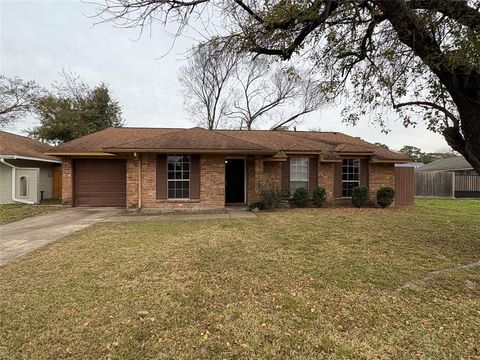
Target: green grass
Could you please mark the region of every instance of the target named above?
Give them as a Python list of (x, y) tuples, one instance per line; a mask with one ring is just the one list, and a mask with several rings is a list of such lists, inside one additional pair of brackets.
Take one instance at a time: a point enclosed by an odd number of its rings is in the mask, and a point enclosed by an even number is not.
[(15, 204), (10, 204), (0, 205), (0, 224), (6, 224), (12, 222), (39, 215), (50, 213), (56, 211), (63, 209), (59, 206), (53, 206), (57, 204), (54, 200), (46, 200), (39, 205)]
[(304, 359), (383, 358), (406, 359), (453, 359), (480, 358), (480, 268), (453, 269), (404, 290), (397, 290), (403, 285), (423, 278), (429, 272), (475, 262), (480, 258), (480, 201), (422, 200), (413, 208), (371, 209), (300, 209), (278, 212), (260, 213), (257, 220), (219, 221), (107, 223), (94, 226), (30, 254), (0, 268), (0, 358), (45, 359), (177, 359), (181, 358), (222, 359)]

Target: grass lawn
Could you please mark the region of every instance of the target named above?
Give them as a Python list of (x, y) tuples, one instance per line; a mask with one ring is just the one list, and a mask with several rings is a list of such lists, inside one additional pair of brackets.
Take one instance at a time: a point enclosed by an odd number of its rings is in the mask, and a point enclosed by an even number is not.
[(51, 206), (56, 204), (52, 201), (49, 200), (39, 205), (17, 204), (10, 204), (0, 205), (0, 225), (16, 221), (35, 216), (40, 215), (46, 214), (54, 211), (61, 210), (61, 206)]
[[(480, 268), (460, 268), (426, 277), (429, 272), (475, 262), (480, 259), (480, 201), (468, 200), (421, 200), (412, 209), (303, 209), (259, 214), (259, 219), (234, 221), (103, 223), (86, 229), (0, 268), (0, 359), (173, 359), (186, 358), (217, 359), (244, 358), (285, 359), (333, 359), (348, 358), (441, 359), (480, 358)], [(407, 282), (413, 286), (399, 290)]]

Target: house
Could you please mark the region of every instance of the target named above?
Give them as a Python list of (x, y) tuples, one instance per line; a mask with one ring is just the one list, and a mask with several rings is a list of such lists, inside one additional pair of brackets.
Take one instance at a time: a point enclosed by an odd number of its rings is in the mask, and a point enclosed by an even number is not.
[[(51, 150), (51, 146), (30, 138), (2, 131), (0, 131), (0, 204), (17, 203), (22, 203), (31, 204), (38, 203), (43, 199), (49, 199), (61, 196), (61, 159), (54, 156), (44, 154), (46, 151)], [(52, 181), (57, 178), (59, 181)]]
[(436, 160), (417, 169), (415, 174), (416, 180), (416, 196), (451, 197), (459, 198), (468, 197), (480, 197), (480, 176), (474, 171), (472, 166), (461, 156)]
[(52, 149), (47, 154), (62, 157), (63, 175), (62, 202), (76, 206), (114, 206), (131, 208), (192, 209), (204, 209), (221, 208), (231, 204), (248, 204), (257, 200), (256, 183), (270, 179), (281, 189), (287, 189), (291, 192), (300, 187), (306, 187), (312, 192), (315, 186), (325, 187), (328, 201), (333, 202), (351, 197), (352, 189), (357, 186), (369, 186), (371, 199), (375, 198), (377, 189), (384, 186), (395, 187), (394, 164), (412, 161), (405, 156), (338, 132), (204, 130), (197, 127), (188, 129), (174, 128), (132, 128), (124, 127), (107, 129), (70, 141)]
[(457, 157), (452, 157), (441, 159), (436, 160), (423, 166), (418, 168), (417, 171), (426, 172), (439, 171), (443, 171), (454, 172), (458, 174), (467, 175), (475, 175), (476, 173), (471, 165), (467, 162), (463, 156), (455, 156)]
[(417, 169), (425, 165), (424, 163), (413, 162), (409, 162), (407, 163), (401, 163), (395, 164), (395, 167), (405, 167)]

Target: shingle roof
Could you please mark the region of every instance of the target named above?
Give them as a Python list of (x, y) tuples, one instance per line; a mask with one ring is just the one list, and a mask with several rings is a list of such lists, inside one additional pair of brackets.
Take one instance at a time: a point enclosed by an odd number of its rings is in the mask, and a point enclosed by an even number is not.
[(46, 152), (52, 149), (52, 146), (27, 137), (6, 132), (0, 130), (0, 155), (13, 155), (18, 156), (35, 158), (47, 160), (59, 160), (59, 158), (53, 156), (45, 155), (45, 151)]
[(442, 159), (436, 160), (430, 163), (420, 167), (415, 170), (417, 171), (442, 171), (465, 170), (470, 170), (474, 168), (467, 162), (463, 156), (459, 156), (457, 157), (453, 157)]
[(287, 153), (318, 153), (323, 159), (338, 160), (340, 155), (350, 153), (370, 155), (376, 160), (383, 161), (411, 161), (406, 156), (344, 134), (336, 132), (279, 131), (257, 130), (246, 131), (236, 130), (207, 130), (197, 127), (188, 129), (170, 128), (109, 128), (74, 140), (61, 145), (48, 153), (55, 154), (99, 152), (113, 153), (133, 151), (174, 151), (179, 150), (188, 151), (243, 152), (248, 153), (269, 154), (273, 155), (280, 151)]
[(105, 151), (112, 150), (144, 149), (153, 150), (170, 150), (174, 151), (179, 150), (204, 150), (227, 151), (231, 150), (240, 151), (257, 151), (272, 152), (272, 150), (264, 146), (217, 132), (196, 127), (191, 129), (177, 129), (167, 133), (154, 135), (154, 136), (130, 142), (104, 147)]

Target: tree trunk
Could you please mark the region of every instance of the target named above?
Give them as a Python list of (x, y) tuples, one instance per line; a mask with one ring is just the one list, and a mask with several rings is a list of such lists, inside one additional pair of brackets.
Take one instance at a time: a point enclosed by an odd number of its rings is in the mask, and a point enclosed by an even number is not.
[(451, 94), (457, 106), (458, 111), (460, 115), (460, 124), (461, 128), (453, 126), (446, 129), (443, 134), (448, 144), (455, 150), (462, 154), (465, 158), (472, 166), (475, 171), (480, 175), (480, 102), (474, 100), (457, 94)]
[(450, 146), (464, 156), (480, 176), (480, 75), (476, 69), (470, 69), (460, 66), (452, 66), (436, 41), (421, 23), (416, 15), (406, 4), (405, 0), (371, 0), (379, 8), (397, 33), (400, 41), (409, 47), (430, 69), (447, 89), (457, 107), (460, 121), (452, 126), (445, 129), (444, 136)]

